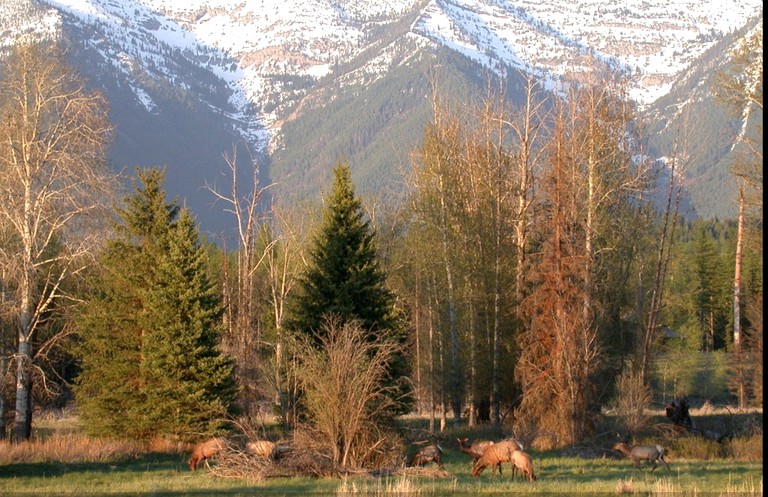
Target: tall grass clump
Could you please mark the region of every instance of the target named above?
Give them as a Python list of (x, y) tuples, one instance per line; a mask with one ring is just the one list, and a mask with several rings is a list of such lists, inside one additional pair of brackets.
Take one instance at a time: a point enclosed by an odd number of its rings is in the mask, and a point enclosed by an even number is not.
[(398, 477), (394, 479), (389, 478), (383, 479), (378, 479), (372, 482), (344, 478), (341, 483), (336, 492), (336, 496), (341, 496), (360, 495), (368, 497), (391, 496), (416, 496), (422, 494), (422, 485), (412, 479), (404, 477)]
[(0, 441), (0, 464), (18, 463), (61, 462), (73, 463), (94, 462), (108, 462), (133, 457), (146, 452), (146, 448), (142, 446), (139, 442), (123, 440), (98, 439), (79, 434), (55, 434), (43, 440), (35, 439), (18, 443), (12, 443), (5, 441)]

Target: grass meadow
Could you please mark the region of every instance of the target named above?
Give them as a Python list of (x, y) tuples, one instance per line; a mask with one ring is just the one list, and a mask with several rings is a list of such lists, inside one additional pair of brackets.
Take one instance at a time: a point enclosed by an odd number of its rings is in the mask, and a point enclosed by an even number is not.
[[(472, 477), (470, 458), (458, 450), (455, 437), (484, 438), (490, 434), (481, 428), (448, 429), (434, 438), (444, 449), (445, 474), (440, 477), (418, 476), (396, 476), (376, 477), (359, 475), (333, 478), (291, 477), (257, 478), (223, 478), (204, 468), (193, 473), (187, 466), (189, 452), (164, 447), (152, 449), (130, 442), (95, 440), (80, 434), (74, 419), (43, 420), (39, 423), (32, 441), (14, 445), (0, 442), (0, 495), (151, 495), (155, 496), (208, 495), (331, 495), (344, 496), (537, 495), (561, 496), (573, 495), (596, 496), (608, 495), (679, 496), (762, 496), (763, 474), (762, 447), (762, 411), (735, 415), (728, 413), (732, 423), (757, 427), (750, 434), (721, 444), (703, 441), (697, 438), (668, 440), (670, 471), (660, 464), (652, 473), (647, 465), (635, 470), (630, 462), (610, 453), (611, 437), (599, 438), (582, 447), (542, 452), (530, 450), (538, 480), (532, 483), (511, 479), (510, 466), (505, 464), (501, 478), (487, 470), (478, 477)], [(427, 421), (421, 419), (408, 419), (412, 429), (421, 430)], [(654, 420), (663, 426), (663, 415)]]
[[(459, 451), (455, 438), (487, 439), (498, 440), (509, 433), (495, 433), (486, 427), (458, 427), (434, 435), (427, 432), (427, 420), (413, 415), (402, 420), (411, 440), (427, 440), (441, 444), (445, 471), (426, 472), (419, 476), (392, 468), (393, 476), (360, 475), (322, 478), (288, 476), (268, 477), (251, 476), (221, 477), (222, 472), (203, 469), (191, 473), (188, 466), (189, 449), (160, 444), (156, 446), (144, 446), (132, 441), (98, 440), (84, 436), (74, 415), (63, 412), (35, 416), (32, 441), (16, 444), (0, 441), (0, 496), (123, 495), (182, 496), (186, 495), (347, 496), (437, 496), (506, 495), (589, 496), (714, 496), (742, 497), (763, 495), (763, 409), (740, 412), (728, 404), (730, 398), (726, 378), (727, 357), (723, 354), (684, 354), (671, 352), (658, 360), (655, 381), (657, 411), (651, 411), (637, 443), (661, 444), (668, 448), (670, 471), (660, 464), (653, 473), (646, 465), (636, 470), (629, 461), (610, 450), (623, 423), (609, 409), (601, 419), (594, 438), (575, 447), (549, 451), (526, 450), (533, 458), (537, 482), (512, 481), (510, 466), (505, 464), (502, 477), (487, 470), (477, 478), (471, 477), (471, 458)], [(662, 408), (670, 400), (687, 393), (691, 402), (691, 415), (698, 428), (732, 435), (720, 443), (697, 436), (674, 434)], [(267, 423), (262, 432), (274, 441), (282, 438), (275, 425)]]

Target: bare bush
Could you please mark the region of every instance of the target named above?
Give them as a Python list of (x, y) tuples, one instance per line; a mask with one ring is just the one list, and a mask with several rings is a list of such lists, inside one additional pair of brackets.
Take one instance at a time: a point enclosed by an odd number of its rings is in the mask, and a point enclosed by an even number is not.
[(646, 427), (651, 417), (649, 410), (653, 397), (652, 392), (649, 386), (644, 383), (642, 373), (633, 371), (633, 368), (625, 368), (616, 380), (616, 394), (614, 401), (618, 417), (618, 421), (621, 426), (633, 439), (637, 438), (638, 434)]
[(387, 385), (388, 367), (395, 355), (401, 352), (401, 345), (392, 340), (371, 340), (369, 331), (363, 329), (359, 322), (345, 322), (331, 317), (325, 323), (318, 343), (310, 338), (299, 340), (296, 345), (296, 354), (299, 364), (298, 375), (302, 391), (301, 404), (307, 419), (299, 423), (296, 430), (295, 443), (302, 453), (310, 454), (312, 462), (328, 461), (332, 467), (345, 470), (375, 467), (393, 462), (401, 453), (402, 445), (391, 423), (398, 403), (392, 394), (393, 388)]

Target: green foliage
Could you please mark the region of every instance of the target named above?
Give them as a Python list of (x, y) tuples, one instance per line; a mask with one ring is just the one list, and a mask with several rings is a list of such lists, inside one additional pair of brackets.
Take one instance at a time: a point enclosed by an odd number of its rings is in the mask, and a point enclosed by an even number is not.
[(399, 333), (398, 317), (394, 308), (394, 297), (385, 285), (385, 275), (381, 269), (376, 253), (375, 234), (363, 213), (361, 202), (355, 195), (351, 181), (349, 165), (339, 164), (334, 170), (335, 181), (324, 212), (324, 222), (314, 240), (310, 256), (310, 265), (300, 281), (286, 325), (289, 329), (312, 335), (321, 333), (322, 324), (328, 315), (338, 316), (345, 321), (356, 319), (360, 321), (362, 326), (374, 334), (395, 335)]
[(205, 253), (199, 243), (197, 230), (187, 210), (182, 210), (179, 220), (170, 230), (168, 252), (158, 265), (155, 284), (146, 291), (146, 310), (144, 327), (153, 331), (146, 336), (144, 347), (145, 385), (147, 400), (146, 420), (156, 433), (177, 435), (189, 439), (216, 432), (221, 428), (236, 398), (237, 390), (233, 374), (233, 361), (218, 350), (223, 310), (219, 294), (207, 277)]
[(221, 311), (220, 297), (207, 278), (204, 251), (199, 245), (197, 230), (187, 210), (180, 213), (176, 203), (166, 203), (162, 171), (155, 169), (138, 172), (141, 183), (126, 201), (126, 208), (119, 210), (121, 222), (117, 227), (118, 236), (107, 244), (100, 260), (99, 270), (77, 321), (81, 342), (78, 352), (82, 370), (75, 389), (78, 406), (86, 432), (93, 434), (143, 439), (173, 435), (188, 439), (218, 431), (234, 397), (235, 389), (231, 363), (217, 349)]
[[(373, 341), (394, 340), (401, 343), (405, 340), (401, 319), (394, 305), (394, 296), (386, 286), (386, 274), (382, 271), (376, 252), (375, 233), (364, 216), (360, 201), (355, 195), (348, 165), (341, 163), (334, 170), (334, 187), (327, 200), (323, 223), (314, 239), (310, 254), (310, 265), (298, 282), (295, 294), (290, 302), (285, 325), (288, 330), (314, 337), (315, 343), (319, 345), (322, 339), (324, 322), (331, 316), (344, 322), (357, 321)], [(388, 382), (397, 383), (399, 392), (394, 395), (398, 398), (405, 397), (409, 388), (400, 380), (407, 375), (407, 365), (403, 354), (396, 354), (390, 364)]]
[[(675, 245), (667, 279), (666, 304), (663, 314), (663, 323), (684, 336), (682, 343), (670, 346), (682, 346), (690, 350), (730, 350), (732, 346), (733, 314), (733, 279), (737, 224), (735, 220), (698, 220), (681, 224), (677, 231)], [(746, 248), (742, 270), (742, 306), (754, 296), (762, 293), (762, 262), (761, 249)], [(752, 228), (762, 233), (762, 227), (756, 224)], [(745, 316), (745, 309), (740, 315)]]
[(729, 355), (721, 351), (710, 353), (697, 352), (683, 349), (671, 351), (658, 357), (654, 365), (654, 373), (652, 379), (652, 386), (657, 398), (666, 404), (676, 397), (687, 396), (708, 399), (713, 402), (724, 403), (730, 402), (734, 399), (728, 390), (728, 367)]

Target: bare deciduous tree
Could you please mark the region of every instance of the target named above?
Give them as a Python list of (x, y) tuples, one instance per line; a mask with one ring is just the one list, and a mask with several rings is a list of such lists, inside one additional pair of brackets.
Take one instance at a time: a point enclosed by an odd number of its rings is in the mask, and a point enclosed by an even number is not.
[(241, 193), (242, 188), (238, 181), (238, 167), (237, 148), (232, 153), (224, 155), (224, 160), (230, 171), (230, 193), (222, 194), (212, 187), (207, 188), (220, 200), (226, 204), (225, 211), (234, 215), (237, 226), (237, 263), (234, 288), (229, 283), (229, 265), (225, 260), (224, 277), (225, 315), (226, 331), (224, 337), (225, 345), (236, 360), (238, 381), (242, 387), (240, 403), (246, 415), (250, 415), (252, 401), (256, 398), (255, 391), (259, 368), (257, 350), (260, 341), (259, 328), (256, 324), (256, 291), (254, 274), (264, 260), (269, 247), (259, 255), (257, 245), (258, 232), (261, 227), (259, 216), (259, 203), (265, 189), (259, 185), (259, 168), (256, 162), (252, 161), (252, 183), (246, 184), (246, 194)]
[(279, 408), (282, 421), (287, 428), (295, 423), (295, 396), (296, 388), (295, 369), (287, 365), (286, 342), (284, 323), (286, 312), (286, 303), (303, 269), (307, 267), (306, 252), (309, 245), (309, 235), (312, 231), (309, 219), (311, 217), (307, 211), (274, 205), (272, 211), (273, 227), (262, 230), (266, 273), (268, 298), (272, 314), (274, 330), (274, 337), (265, 345), (273, 350), (272, 358), (265, 366), (266, 378), (274, 389), (276, 404)]
[(106, 102), (100, 94), (87, 88), (84, 81), (65, 64), (59, 50), (25, 41), (18, 44), (6, 60), (0, 81), (0, 231), (5, 239), (0, 246), (0, 263), (3, 269), (4, 286), (13, 291), (12, 307), (16, 331), (16, 350), (12, 361), (17, 375), (13, 440), (18, 441), (30, 438), (32, 413), (31, 376), (35, 355), (36, 332), (45, 327), (51, 312), (65, 304), (69, 296), (64, 287), (66, 280), (79, 274), (88, 266), (100, 238), (100, 232), (92, 227), (109, 205), (114, 183), (106, 168), (105, 154), (111, 135)]

